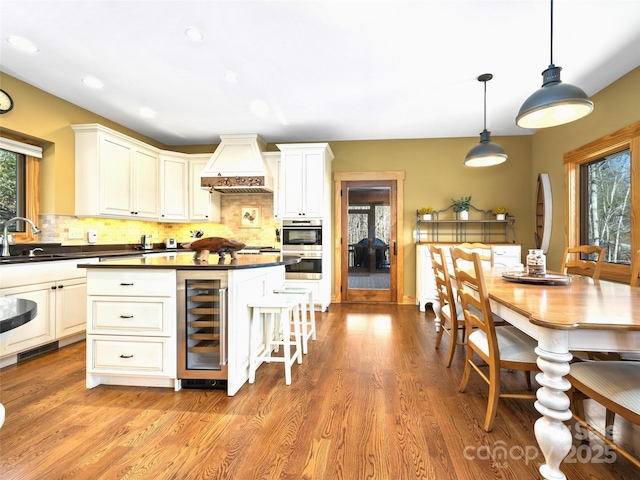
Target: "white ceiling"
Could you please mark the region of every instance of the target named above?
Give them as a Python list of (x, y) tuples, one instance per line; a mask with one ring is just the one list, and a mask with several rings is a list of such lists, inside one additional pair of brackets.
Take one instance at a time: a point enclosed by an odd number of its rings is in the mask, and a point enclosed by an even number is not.
[[(268, 142), (282, 142), (477, 136), (483, 127), (483, 85), (476, 80), (479, 74), (492, 73), (495, 77), (487, 85), (487, 127), (494, 136), (531, 134), (515, 125), (515, 117), (523, 101), (542, 85), (541, 73), (550, 63), (550, 3), (544, 0), (424, 0), (420, 1), (208, 0), (0, 0), (0, 69), (7, 74), (168, 145), (219, 143), (219, 134), (258, 133)], [(555, 0), (553, 62), (562, 67), (562, 81), (580, 86), (590, 97), (640, 64), (640, 0)], [(27, 54), (14, 49), (6, 40), (11, 34), (27, 38), (39, 47), (39, 53)], [(102, 90), (89, 89), (80, 82), (84, 76), (94, 76), (105, 82)], [(205, 34), (201, 42), (190, 41), (184, 34), (186, 27), (196, 27)], [(139, 107), (148, 107), (158, 113), (152, 119), (140, 117)], [(227, 71), (238, 73), (237, 84), (224, 80)], [(252, 103), (262, 105), (261, 112), (253, 113)]]

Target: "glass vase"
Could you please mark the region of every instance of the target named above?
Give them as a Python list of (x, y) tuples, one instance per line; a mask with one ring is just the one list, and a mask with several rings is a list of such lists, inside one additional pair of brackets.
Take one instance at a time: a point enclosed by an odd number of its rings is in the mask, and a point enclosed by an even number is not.
[(546, 257), (542, 249), (529, 249), (529, 252), (526, 258), (527, 268), (527, 275), (534, 277), (544, 277), (546, 274)]

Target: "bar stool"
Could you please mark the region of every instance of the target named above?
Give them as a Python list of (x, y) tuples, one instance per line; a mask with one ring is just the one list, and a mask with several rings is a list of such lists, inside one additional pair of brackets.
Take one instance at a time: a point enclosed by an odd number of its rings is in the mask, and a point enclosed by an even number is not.
[[(302, 363), (300, 319), (299, 302), (297, 298), (284, 295), (277, 295), (273, 294), (264, 296), (257, 300), (247, 303), (252, 310), (252, 314), (249, 332), (250, 348), (249, 383), (254, 383), (256, 370), (262, 362), (283, 362), (285, 369), (285, 385), (291, 385), (291, 365), (297, 360), (298, 364)], [(281, 344), (284, 348), (283, 357), (271, 357), (272, 350), (278, 351)], [(262, 349), (258, 337), (260, 331), (262, 335)]]
[[(292, 295), (300, 298), (299, 305), (300, 305), (302, 340), (302, 348), (303, 354), (308, 354), (308, 339), (316, 340), (316, 332), (315, 315), (313, 291), (311, 288), (303, 287), (290, 287), (284, 286), (273, 290), (274, 294), (279, 294)], [(307, 316), (307, 308), (309, 311), (309, 316)]]

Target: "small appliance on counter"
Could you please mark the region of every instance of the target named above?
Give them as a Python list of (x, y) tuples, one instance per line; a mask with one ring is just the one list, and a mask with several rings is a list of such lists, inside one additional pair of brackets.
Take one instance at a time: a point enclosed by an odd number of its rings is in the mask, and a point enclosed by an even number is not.
[(176, 249), (177, 247), (177, 242), (175, 238), (166, 238), (164, 242), (165, 248), (168, 249)]
[(152, 239), (152, 235), (142, 235), (141, 238), (141, 246), (143, 250), (150, 250), (153, 248)]

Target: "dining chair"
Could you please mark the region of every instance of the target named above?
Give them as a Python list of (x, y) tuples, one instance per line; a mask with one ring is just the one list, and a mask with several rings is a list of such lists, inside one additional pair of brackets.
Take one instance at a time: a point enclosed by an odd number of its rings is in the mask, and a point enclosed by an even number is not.
[(464, 314), (459, 304), (456, 300), (456, 293), (453, 287), (447, 264), (447, 259), (443, 248), (430, 244), (429, 248), (435, 280), (438, 297), (438, 304), (434, 306), (434, 310), (440, 321), (440, 327), (437, 334), (435, 348), (439, 348), (444, 332), (450, 336), (446, 367), (450, 367), (452, 363), (455, 351), (457, 345), (464, 345), (465, 341), (465, 325)]
[[(458, 287), (467, 333), (465, 368), (459, 389), (462, 393), (466, 388), (472, 368), (489, 385), (488, 404), (484, 424), (485, 431), (491, 431), (496, 417), (499, 398), (520, 398), (532, 399), (536, 397), (532, 394), (500, 393), (501, 381), (501, 369), (518, 370), (524, 371), (528, 378), (528, 372), (538, 370), (536, 354), (534, 350), (537, 345), (536, 341), (513, 326), (508, 325), (496, 327), (485, 283), (481, 258), (477, 252), (469, 252), (456, 247), (451, 250), (455, 277)], [(487, 364), (485, 365), (476, 364), (474, 360), (474, 353)], [(488, 375), (481, 369), (488, 368)], [(468, 268), (467, 264), (471, 262), (472, 268)]]
[[(571, 383), (572, 387), (570, 392), (573, 416), (579, 423), (587, 428), (607, 444), (614, 445), (612, 432), (615, 414), (619, 415), (636, 425), (640, 425), (640, 362), (626, 361), (593, 361), (587, 362), (571, 363), (570, 372), (566, 377)], [(587, 422), (585, 414), (584, 403), (585, 399), (592, 399), (606, 408), (604, 434)], [(640, 461), (616, 444), (616, 451), (622, 454), (640, 468)]]
[(633, 288), (638, 286), (638, 282), (640, 278), (640, 248), (635, 254), (631, 267), (631, 273), (630, 284)]
[[(589, 276), (595, 280), (599, 280), (600, 271), (605, 257), (606, 249), (595, 245), (582, 245), (574, 247), (566, 247), (561, 266), (561, 272), (566, 275), (569, 268), (575, 269), (577, 273)], [(588, 255), (597, 254), (598, 256), (597, 260), (583, 260), (581, 257), (582, 254)]]

